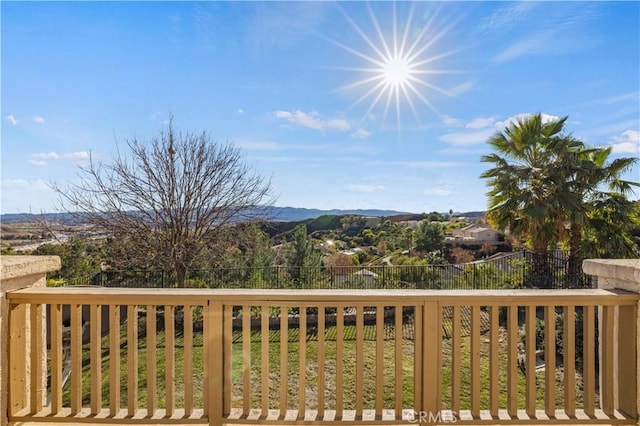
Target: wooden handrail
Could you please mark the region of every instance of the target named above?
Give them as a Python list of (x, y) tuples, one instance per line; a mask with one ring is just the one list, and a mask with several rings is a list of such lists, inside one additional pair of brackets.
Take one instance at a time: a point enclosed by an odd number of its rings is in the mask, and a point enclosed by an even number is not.
[(601, 289), (545, 290), (533, 289), (511, 290), (276, 290), (218, 289), (179, 289), (80, 287), (48, 287), (46, 288), (27, 288), (7, 293), (7, 297), (13, 304), (32, 303), (80, 303), (113, 304), (115, 298), (127, 298), (127, 304), (152, 305), (163, 305), (169, 300), (180, 301), (179, 305), (190, 304), (197, 305), (202, 303), (203, 298), (214, 298), (225, 303), (294, 302), (299, 303), (310, 299), (319, 303), (333, 302), (337, 303), (354, 302), (370, 303), (372, 301), (391, 298), (396, 301), (407, 302), (414, 302), (419, 298), (426, 298), (444, 304), (453, 304), (483, 306), (510, 305), (516, 297), (519, 307), (538, 303), (542, 300), (554, 300), (556, 304), (569, 303), (577, 305), (633, 305), (640, 299), (640, 294), (618, 289), (607, 290)]

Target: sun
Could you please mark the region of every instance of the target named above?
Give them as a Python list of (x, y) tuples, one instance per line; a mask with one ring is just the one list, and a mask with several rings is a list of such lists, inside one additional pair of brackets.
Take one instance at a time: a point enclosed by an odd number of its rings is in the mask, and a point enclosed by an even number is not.
[(429, 97), (431, 93), (437, 92), (450, 96), (454, 95), (434, 82), (432, 77), (438, 74), (456, 73), (456, 71), (434, 67), (438, 61), (457, 52), (460, 49), (436, 53), (436, 46), (451, 27), (436, 29), (437, 23), (441, 22), (436, 13), (432, 13), (430, 19), (419, 25), (414, 25), (414, 5), (412, 4), (406, 17), (399, 23), (395, 3), (392, 4), (391, 29), (384, 30), (368, 2), (367, 7), (372, 26), (371, 34), (366, 32), (341, 8), (344, 16), (365, 43), (364, 47), (358, 49), (328, 38), (331, 43), (352, 54), (361, 62), (362, 66), (340, 67), (331, 68), (358, 73), (358, 79), (337, 89), (339, 91), (359, 91), (360, 95), (353, 105), (368, 103), (368, 108), (363, 116), (368, 117), (378, 108), (383, 107), (383, 118), (385, 122), (391, 109), (395, 110), (396, 120), (400, 131), (401, 112), (408, 107), (416, 119), (420, 121), (417, 104), (424, 104), (437, 115), (441, 115)]
[(386, 61), (382, 70), (382, 75), (386, 86), (394, 86), (405, 85), (409, 83), (410, 72), (411, 70), (411, 65), (406, 58), (396, 57)]

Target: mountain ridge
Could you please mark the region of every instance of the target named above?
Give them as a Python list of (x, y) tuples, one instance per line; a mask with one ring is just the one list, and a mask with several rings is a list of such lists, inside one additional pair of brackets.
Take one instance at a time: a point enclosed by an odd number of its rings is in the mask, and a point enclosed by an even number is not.
[[(262, 207), (257, 211), (268, 212), (267, 219), (273, 221), (289, 222), (310, 219), (314, 219), (324, 215), (353, 215), (378, 217), (408, 214), (414, 214), (416, 213), (383, 209), (322, 209), (295, 207)], [(0, 215), (0, 223), (10, 224), (11, 223), (27, 223), (34, 222), (43, 216), (48, 220), (54, 221), (77, 222), (73, 215), (66, 213), (45, 213), (41, 214), (23, 213), (6, 213)], [(468, 216), (484, 214), (482, 212), (469, 212), (463, 214)]]
[[(313, 219), (325, 215), (344, 215), (381, 216), (388, 216), (402, 214), (407, 214), (411, 213), (392, 210), (376, 209), (315, 209), (296, 207), (261, 207), (257, 209), (256, 215), (261, 217), (266, 213), (267, 219), (275, 221), (298, 221), (308, 219)], [(0, 216), (0, 223), (27, 223), (34, 222), (38, 219), (43, 217), (49, 220), (71, 222), (77, 222), (77, 219), (71, 213), (45, 213), (41, 214), (25, 213), (5, 213)]]

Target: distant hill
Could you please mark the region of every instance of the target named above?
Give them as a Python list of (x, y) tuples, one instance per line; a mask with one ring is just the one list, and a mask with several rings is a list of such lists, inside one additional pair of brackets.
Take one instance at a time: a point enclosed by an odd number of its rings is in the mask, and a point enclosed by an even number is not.
[[(291, 222), (300, 221), (308, 219), (315, 219), (321, 216), (333, 215), (337, 216), (352, 215), (382, 217), (405, 215), (411, 215), (414, 213), (390, 210), (370, 209), (333, 209), (327, 210), (290, 207), (272, 207), (268, 208), (259, 208), (255, 215), (260, 217), (264, 217), (266, 212), (267, 218), (274, 221), (285, 222)], [(38, 214), (17, 213), (0, 215), (0, 222), (4, 224), (21, 223), (33, 223), (42, 215)], [(45, 213), (44, 216), (47, 220), (54, 221), (60, 221), (70, 225), (81, 224), (79, 220), (70, 214), (64, 213)], [(470, 217), (482, 216), (485, 212), (470, 212), (466, 213), (455, 213), (458, 215)]]
[[(364, 209), (342, 210), (335, 209), (331, 210), (312, 209), (289, 207), (270, 207), (268, 208), (261, 208), (254, 214), (259, 217), (266, 217), (271, 220), (284, 222), (295, 221), (299, 221), (307, 219), (314, 219), (324, 215), (342, 215), (381, 216), (389, 216), (407, 213), (390, 210)], [(12, 214), (0, 214), (0, 222), (5, 224), (18, 223), (35, 223), (41, 214), (18, 213)], [(61, 221), (67, 224), (78, 224), (78, 220), (73, 215), (66, 213), (45, 213), (44, 216), (47, 220), (54, 221)], [(252, 214), (247, 215), (252, 217)]]
[(485, 213), (484, 211), (473, 211), (471, 212), (455, 213), (456, 216), (470, 217), (475, 218), (479, 218), (484, 217)]
[(72, 215), (65, 213), (49, 213), (41, 214), (19, 213), (12, 213), (8, 214), (4, 214), (0, 215), (0, 222), (4, 224), (27, 223), (36, 223), (39, 219), (43, 217), (50, 221), (58, 221), (63, 222), (67, 224), (74, 224), (76, 221)]
[(356, 209), (348, 210), (334, 209), (328, 210), (286, 207), (273, 207), (269, 218), (272, 220), (285, 222), (292, 221), (299, 221), (307, 219), (314, 219), (321, 216), (332, 215), (339, 216), (348, 215), (371, 216), (377, 217), (398, 215), (403, 214), (409, 214), (406, 212), (402, 212), (391, 210), (365, 209)]

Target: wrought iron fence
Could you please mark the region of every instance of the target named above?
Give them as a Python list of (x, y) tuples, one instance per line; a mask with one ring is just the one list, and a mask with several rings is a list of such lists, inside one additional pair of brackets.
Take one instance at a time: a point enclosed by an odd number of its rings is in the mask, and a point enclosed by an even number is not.
[[(568, 261), (562, 253), (554, 252), (542, 257), (528, 251), (524, 251), (468, 264), (379, 266), (300, 267), (277, 266), (253, 268), (246, 267), (202, 269), (190, 270), (185, 287), (208, 288), (296, 289), (493, 289), (516, 288), (593, 288), (592, 278), (582, 273), (577, 277), (571, 277), (568, 272)], [(110, 287), (155, 287), (159, 288), (174, 287), (176, 280), (170, 272), (159, 270), (103, 270), (91, 276), (68, 281), (65, 285), (96, 285)]]

